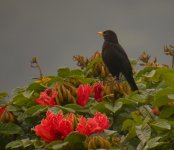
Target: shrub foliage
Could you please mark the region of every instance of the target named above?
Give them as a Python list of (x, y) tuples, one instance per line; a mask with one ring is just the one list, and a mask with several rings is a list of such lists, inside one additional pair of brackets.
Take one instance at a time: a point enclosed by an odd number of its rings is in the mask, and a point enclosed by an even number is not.
[[(8, 101), (5, 101), (6, 93), (0, 93), (0, 147), (7, 149), (24, 149), (29, 150), (38, 149), (65, 150), (100, 149), (137, 150), (160, 149), (173, 149), (174, 145), (174, 70), (164, 65), (160, 65), (156, 60), (149, 60), (150, 56), (144, 52), (140, 57), (142, 69), (135, 71), (134, 77), (139, 88), (139, 92), (131, 92), (130, 88), (123, 76), (120, 81), (115, 80), (109, 73), (102, 61), (100, 52), (96, 52), (92, 57), (88, 58), (78, 55), (73, 57), (77, 63), (78, 69), (62, 68), (58, 69), (56, 76), (44, 76), (41, 72), (42, 71), (35, 57), (32, 61), (33, 66), (40, 71), (40, 76), (30, 84), (24, 88), (17, 88), (12, 98)], [(63, 138), (58, 135), (54, 134), (54, 138), (50, 141), (46, 141), (35, 132), (36, 126), (43, 129), (42, 135), (47, 132), (51, 133), (54, 127), (57, 134), (61, 134), (57, 126), (64, 127), (57, 124), (62, 120), (68, 125), (70, 129), (68, 133), (67, 132)], [(54, 121), (52, 118), (47, 119), (47, 112), (56, 114), (61, 114), (61, 120), (57, 117)], [(133, 66), (139, 61), (132, 61)], [(48, 120), (54, 123), (44, 123)], [(101, 114), (97, 119), (96, 114)], [(47, 129), (47, 124), (52, 127)], [(49, 136), (47, 133), (43, 136)], [(105, 122), (101, 122), (102, 118)], [(61, 137), (56, 139), (57, 136)]]

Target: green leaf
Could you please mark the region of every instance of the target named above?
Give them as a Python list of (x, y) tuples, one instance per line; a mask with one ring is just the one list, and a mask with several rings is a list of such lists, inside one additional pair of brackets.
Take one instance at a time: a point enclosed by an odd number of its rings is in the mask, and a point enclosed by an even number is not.
[(163, 130), (171, 130), (171, 125), (166, 121), (168, 120), (161, 119), (157, 119), (159, 120), (155, 120), (155, 121), (151, 123), (152, 126), (158, 130), (160, 129)]
[(11, 135), (15, 134), (19, 134), (23, 133), (22, 128), (19, 126), (13, 123), (1, 123), (0, 121), (0, 134)]
[(134, 107), (139, 103), (135, 101), (126, 97), (124, 98), (119, 98), (117, 101), (121, 102), (126, 105), (131, 105), (133, 107), (134, 105)]
[(174, 100), (174, 94), (168, 94), (168, 98)]
[(144, 143), (148, 142), (146, 141), (150, 139), (151, 133), (151, 129), (149, 125), (148, 124), (144, 124), (142, 125), (136, 126), (136, 133), (139, 139)]
[(75, 110), (71, 108), (67, 108), (62, 106), (56, 106), (59, 108), (64, 112), (76, 113), (75, 112)]
[(0, 101), (4, 100), (4, 98), (8, 96), (8, 93), (4, 92), (0, 92)]
[(25, 106), (28, 102), (32, 101), (26, 97), (22, 94), (18, 95), (17, 96), (13, 98), (13, 104), (20, 106)]
[(165, 105), (169, 102), (172, 102), (173, 100), (174, 99), (169, 99), (170, 95), (174, 93), (174, 88), (164, 88), (166, 89), (161, 89), (161, 90), (157, 92), (154, 98), (154, 105), (160, 107), (160, 106)]
[(66, 112), (75, 113), (75, 110), (71, 108), (67, 108), (62, 106), (55, 106), (48, 109), (49, 110), (55, 113), (56, 115), (61, 109), (63, 112), (64, 113), (68, 113)]
[(60, 77), (64, 77), (62, 78), (69, 76), (70, 72), (70, 69), (68, 68), (59, 68), (58, 71), (58, 76)]
[(15, 116), (16, 116), (18, 121), (23, 122), (26, 118), (31, 117), (29, 115), (23, 112), (13, 112)]
[(74, 110), (74, 112), (81, 114), (85, 114), (89, 112), (89, 109), (88, 108), (84, 108), (79, 105), (75, 104), (68, 104), (63, 106), (68, 109), (69, 108)]
[(83, 109), (83, 108), (76, 104), (66, 104), (68, 105), (64, 105), (64, 107), (69, 108), (70, 108), (76, 111), (79, 110)]
[(162, 118), (168, 118), (172, 115), (174, 114), (174, 107), (172, 106), (167, 106), (163, 108), (160, 112), (160, 113), (159, 117)]
[(66, 148), (69, 142), (65, 141), (66, 142), (60, 141), (56, 141), (52, 142), (45, 147), (52, 150), (62, 150)]
[(128, 142), (129, 141), (135, 137), (136, 137), (135, 126), (131, 126), (133, 127), (129, 128), (129, 130), (126, 136), (122, 138), (122, 143)]
[(11, 149), (22, 148), (26, 148), (34, 144), (28, 139), (21, 139), (23, 140), (19, 140), (13, 141), (11, 142), (6, 145), (6, 149)]
[(133, 125), (135, 128), (135, 122), (134, 121), (130, 119), (126, 119), (123, 123), (122, 128), (123, 131), (129, 130)]
[(82, 149), (86, 149), (84, 147), (84, 142), (86, 138), (86, 136), (75, 131), (73, 132), (72, 132), (68, 135), (64, 141), (67, 141), (69, 144), (72, 150)]
[(116, 101), (114, 105), (114, 106), (109, 103), (105, 104), (105, 107), (113, 113), (114, 113), (114, 114), (122, 108), (123, 104), (122, 102), (118, 102)]
[(138, 145), (136, 149), (137, 150), (145, 150), (144, 147), (145, 144), (141, 141)]
[(47, 106), (37, 105), (35, 106), (33, 106), (26, 110), (25, 113), (30, 115), (33, 116), (39, 115), (40, 113), (45, 112), (47, 112), (45, 111), (49, 108)]
[(17, 112), (15, 111), (20, 111), (21, 109), (22, 108), (12, 105), (8, 105), (7, 108), (8, 111)]
[(58, 71), (58, 76), (63, 78), (72, 77), (84, 77), (84, 74), (82, 70), (78, 69), (74, 69), (70, 70), (69, 68), (60, 68)]
[(144, 67), (143, 69), (138, 72), (136, 76), (137, 78), (141, 77), (146, 74), (150, 72), (156, 68), (152, 67)]
[(134, 93), (133, 93), (127, 97), (123, 98), (119, 98), (117, 101), (121, 102), (126, 105), (131, 105), (129, 106), (134, 107), (135, 105), (135, 107), (139, 104), (144, 103), (146, 99), (147, 98), (143, 95), (137, 94), (136, 92)]
[(21, 141), (24, 148), (26, 148), (33, 144), (28, 138), (26, 139), (22, 139)]
[(108, 137), (113, 135), (117, 133), (117, 131), (111, 130), (104, 130), (104, 132), (100, 133), (93, 134), (93, 135), (97, 135), (105, 137)]
[(83, 77), (84, 76), (84, 72), (82, 70), (78, 69), (72, 69), (70, 73), (71, 77), (74, 76), (79, 76)]
[(45, 87), (39, 83), (31, 83), (27, 88), (28, 91), (34, 91), (40, 93), (38, 92), (44, 91)]
[(29, 99), (30, 99), (33, 94), (33, 91), (27, 91), (23, 92), (24, 97), (25, 97)]
[(104, 114), (111, 115), (111, 111), (106, 108), (105, 105), (106, 104), (108, 104), (108, 102), (102, 101), (104, 102), (97, 103), (93, 106), (89, 108), (91, 113), (94, 114), (97, 112), (106, 113)]
[(153, 138), (147, 141), (145, 148), (146, 149), (151, 149), (161, 145), (165, 143), (163, 142), (157, 142), (162, 138), (160, 137), (157, 137)]
[(154, 114), (153, 114), (151, 109), (149, 105), (144, 105), (139, 107), (139, 111), (144, 118), (149, 118), (150, 119), (154, 118)]
[(154, 70), (150, 71), (150, 72), (145, 74), (144, 76), (148, 78), (151, 78), (155, 75), (156, 71), (157, 70)]
[(12, 149), (21, 148), (23, 146), (21, 140), (15, 140), (17, 141), (13, 141), (7, 144), (5, 148), (8, 149)]
[(0, 92), (0, 98), (8, 96), (8, 93), (4, 92)]
[(143, 118), (137, 110), (136, 112), (132, 112), (131, 115), (134, 120), (136, 123), (137, 124), (142, 124), (143, 122)]
[(123, 123), (122, 127), (122, 131), (128, 131), (127, 135), (126, 136), (122, 138), (122, 142), (124, 142), (124, 143), (128, 141), (136, 136), (135, 127), (135, 122), (134, 121), (130, 119), (126, 119)]
[(98, 64), (103, 62), (102, 58), (100, 57), (93, 59), (87, 66), (87, 68), (88, 70), (93, 67), (94, 64)]

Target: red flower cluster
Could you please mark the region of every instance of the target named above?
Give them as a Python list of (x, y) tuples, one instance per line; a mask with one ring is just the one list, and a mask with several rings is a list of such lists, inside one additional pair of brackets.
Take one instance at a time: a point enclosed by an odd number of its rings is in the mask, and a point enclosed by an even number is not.
[(39, 104), (44, 106), (48, 106), (52, 107), (52, 106), (56, 105), (55, 98), (57, 97), (58, 93), (57, 91), (53, 91), (52, 89), (47, 89), (43, 92), (41, 92), (40, 97), (35, 100), (35, 102)]
[(91, 92), (93, 88), (94, 94), (94, 96), (95, 100), (99, 102), (102, 101), (102, 97), (103, 87), (101, 84), (102, 83), (95, 83), (93, 87), (92, 87), (88, 84), (84, 85), (80, 85), (77, 92), (78, 94), (78, 98), (77, 103), (83, 107), (88, 103), (89, 97), (91, 93)]
[(78, 98), (77, 103), (83, 107), (88, 103), (89, 97), (91, 93), (91, 87), (88, 83), (87, 85), (80, 85), (77, 92), (78, 94)]
[(63, 116), (62, 112), (60, 110), (59, 113), (57, 115), (52, 113), (53, 112), (48, 111), (46, 115), (46, 119), (43, 119), (39, 125), (35, 126), (34, 130), (36, 134), (37, 135), (41, 137), (45, 142), (51, 142), (55, 140), (63, 140), (69, 133), (73, 131), (73, 127), (72, 122), (73, 122), (73, 118), (72, 114), (68, 115), (70, 116), (68, 117)]
[(94, 133), (100, 133), (104, 131), (104, 129), (108, 129), (109, 127), (110, 126), (108, 117), (104, 114), (100, 114), (102, 113), (97, 112), (94, 116), (93, 118), (89, 118), (87, 119), (84, 117), (83, 116), (81, 117), (76, 129), (79, 133), (83, 134), (88, 136)]
[[(71, 112), (69, 116), (64, 116), (62, 113), (62, 111), (59, 111), (58, 114), (55, 114), (49, 111), (48, 111), (46, 115), (46, 119), (42, 119), (41, 124), (38, 125), (34, 127), (35, 134), (39, 136), (46, 142), (51, 142), (57, 140), (63, 140), (73, 131), (74, 131), (73, 127), (74, 117), (72, 113)], [(77, 123), (76, 131), (78, 131), (80, 133), (88, 136), (94, 133), (100, 133), (104, 131), (104, 129), (108, 129), (110, 126), (109, 120), (107, 116), (98, 112), (93, 116), (95, 117), (91, 118), (86, 119), (83, 115), (80, 119), (78, 125)]]
[(102, 97), (103, 87), (101, 83), (96, 83), (93, 85), (94, 95), (95, 100), (99, 102), (102, 101)]

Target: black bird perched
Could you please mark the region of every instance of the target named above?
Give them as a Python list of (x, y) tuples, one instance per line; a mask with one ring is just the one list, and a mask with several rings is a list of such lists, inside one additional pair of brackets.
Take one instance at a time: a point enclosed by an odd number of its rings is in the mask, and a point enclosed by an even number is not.
[(138, 88), (134, 80), (133, 75), (132, 68), (129, 60), (127, 55), (121, 45), (119, 44), (118, 39), (116, 33), (110, 30), (107, 30), (103, 32), (98, 32), (98, 34), (103, 36), (104, 37), (104, 41), (102, 49), (102, 58), (105, 64), (108, 68), (112, 76), (116, 76), (116, 77), (119, 81), (119, 76), (121, 72), (124, 75), (130, 86), (132, 91), (134, 91), (138, 90)]

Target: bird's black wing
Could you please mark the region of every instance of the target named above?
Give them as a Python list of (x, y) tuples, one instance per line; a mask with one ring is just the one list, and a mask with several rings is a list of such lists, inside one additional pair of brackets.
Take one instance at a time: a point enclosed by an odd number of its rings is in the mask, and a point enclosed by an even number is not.
[(125, 71), (125, 73), (127, 72), (132, 73), (132, 68), (130, 62), (126, 53), (120, 44), (113, 44), (111, 50), (112, 48), (112, 58), (113, 58), (112, 60), (114, 64), (119, 64), (119, 67), (120, 71), (124, 73)]

